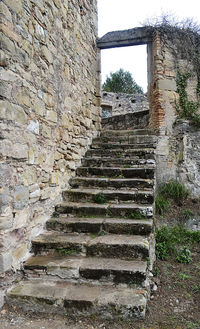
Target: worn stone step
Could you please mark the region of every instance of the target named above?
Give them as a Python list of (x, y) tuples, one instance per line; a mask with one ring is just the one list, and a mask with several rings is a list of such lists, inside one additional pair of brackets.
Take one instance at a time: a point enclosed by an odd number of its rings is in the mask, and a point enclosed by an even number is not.
[(145, 260), (149, 257), (150, 249), (150, 245), (148, 240), (146, 236), (134, 235), (125, 235), (107, 234), (103, 236), (99, 236), (87, 234), (82, 234), (71, 233), (66, 234), (58, 232), (46, 232), (32, 240), (32, 251), (36, 254), (63, 254), (68, 255), (72, 253), (84, 253), (88, 256), (95, 256), (108, 258), (133, 259)]
[(52, 255), (48, 256), (39, 256), (31, 257), (24, 265), (24, 271), (28, 278), (34, 277), (35, 278), (41, 278), (48, 277), (49, 279), (74, 280), (99, 280), (106, 283), (107, 282), (133, 284), (141, 284), (146, 280), (147, 262), (145, 261), (130, 261), (118, 259), (101, 258), (97, 257), (71, 256), (55, 256)]
[(102, 150), (111, 149), (119, 149), (120, 147), (120, 150), (137, 149), (146, 149), (150, 148), (151, 149), (156, 147), (156, 143), (153, 143), (149, 141), (145, 143), (118, 143), (120, 142), (116, 143), (111, 142), (106, 143), (102, 141), (101, 143), (100, 141), (98, 142), (92, 143), (91, 147), (89, 148), (94, 149), (104, 149)]
[(96, 138), (93, 140), (93, 144), (100, 143), (107, 143), (113, 145), (115, 144), (116, 146), (123, 143), (133, 144), (137, 145), (138, 144), (149, 144), (149, 143), (154, 145), (157, 141), (157, 136), (151, 135), (136, 135), (132, 133), (128, 132), (127, 133), (127, 134), (116, 135), (116, 133), (112, 134), (108, 134), (110, 133), (104, 135), (102, 131), (102, 133), (101, 136)]
[(71, 202), (66, 202), (64, 203), (58, 204), (55, 208), (56, 212), (62, 214), (69, 214), (81, 216), (91, 216), (89, 215), (96, 216), (107, 216), (111, 217), (116, 216), (123, 217), (127, 217), (136, 215), (142, 219), (144, 219), (144, 216), (148, 218), (153, 216), (153, 206), (148, 205), (141, 205), (125, 203), (115, 204), (103, 204), (85, 203), (77, 202), (79, 203)]
[(152, 204), (154, 201), (154, 195), (153, 190), (151, 191), (135, 190), (122, 190), (90, 189), (78, 188), (76, 189), (72, 189), (64, 191), (63, 192), (63, 200), (66, 201), (78, 202), (80, 200), (85, 201), (83, 200), (97, 203), (99, 199), (106, 202), (113, 202), (117, 203), (121, 201), (127, 201), (139, 203), (144, 204)]
[(9, 292), (7, 298), (8, 304), (13, 305), (26, 311), (30, 311), (39, 313), (60, 314), (67, 314), (75, 316), (97, 316), (104, 319), (113, 319), (144, 318), (146, 309), (147, 293), (145, 289), (134, 289), (122, 287), (111, 287), (99, 285), (73, 284), (62, 282), (50, 282), (40, 280), (42, 281), (29, 281), (21, 282), (14, 286)]
[(101, 132), (101, 136), (99, 137), (107, 137), (122, 136), (137, 135), (141, 135), (145, 136), (146, 135), (150, 136), (153, 135), (155, 136), (155, 132), (153, 130), (149, 129), (144, 129), (122, 130), (110, 130), (103, 129)]
[(146, 159), (140, 159), (139, 157), (135, 157), (130, 159), (126, 158), (106, 157), (86, 157), (82, 159), (82, 165), (86, 167), (120, 167), (124, 168), (128, 167), (132, 168), (136, 168), (139, 166), (155, 166), (155, 160), (153, 159), (148, 159), (149, 154), (145, 155)]
[(105, 167), (100, 167), (102, 168), (96, 167), (81, 167), (77, 168), (76, 172), (78, 176), (102, 176), (120, 178), (139, 178), (152, 179), (154, 178), (155, 170), (154, 168), (145, 168), (145, 165), (144, 167), (138, 168), (125, 168)]
[(154, 180), (150, 179), (136, 178), (125, 178), (121, 179), (117, 178), (106, 178), (94, 177), (96, 178), (90, 177), (75, 177), (70, 180), (70, 184), (73, 188), (84, 187), (88, 187), (88, 188), (92, 187), (97, 188), (118, 189), (125, 188), (130, 189), (134, 188), (143, 189), (152, 189), (154, 185)]
[(63, 215), (58, 218), (52, 218), (46, 222), (46, 226), (48, 230), (52, 230), (59, 231), (65, 233), (77, 232), (80, 233), (95, 233), (100, 235), (105, 233), (120, 234), (131, 234), (135, 235), (138, 234), (143, 235), (147, 235), (151, 233), (152, 229), (153, 223), (151, 219), (146, 220), (142, 219), (132, 219), (110, 218), (92, 218), (68, 217)]
[(155, 153), (154, 149), (149, 148), (137, 149), (126, 149), (124, 150), (119, 148), (117, 149), (90, 149), (87, 151), (85, 156), (87, 157), (96, 156), (105, 156), (121, 158), (128, 158), (137, 157), (143, 159), (155, 159)]

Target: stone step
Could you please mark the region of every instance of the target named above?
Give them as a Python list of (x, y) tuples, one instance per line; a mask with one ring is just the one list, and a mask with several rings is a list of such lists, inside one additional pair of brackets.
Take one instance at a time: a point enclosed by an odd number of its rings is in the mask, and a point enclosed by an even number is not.
[(140, 219), (144, 219), (144, 217), (148, 218), (153, 216), (153, 206), (148, 205), (141, 205), (125, 203), (113, 204), (103, 204), (85, 203), (77, 202), (79, 203), (71, 202), (66, 202), (59, 204), (55, 207), (56, 213), (63, 214), (69, 214), (81, 216), (103, 216), (116, 217), (114, 216), (123, 217), (132, 217), (136, 216)]
[(81, 167), (77, 168), (76, 173), (79, 176), (102, 176), (106, 177), (125, 178), (139, 178), (152, 179), (154, 178), (155, 170), (154, 168), (146, 168), (145, 166), (142, 168), (125, 168), (105, 167), (100, 167), (102, 168), (96, 167)]
[(149, 141), (145, 143), (115, 143), (111, 142), (105, 143), (103, 141), (101, 142), (96, 142), (91, 145), (90, 149), (104, 149), (102, 150), (111, 149), (119, 149), (120, 147), (120, 150), (137, 149), (142, 149), (155, 148), (156, 146), (156, 144)]
[(85, 201), (83, 200), (97, 203), (101, 203), (101, 199), (103, 204), (104, 202), (102, 201), (109, 202), (107, 201), (112, 202), (118, 203), (121, 201), (127, 201), (139, 203), (144, 204), (152, 204), (154, 201), (154, 194), (152, 189), (152, 191), (134, 190), (136, 191), (130, 190), (122, 190), (91, 189), (77, 188), (79, 189), (74, 189), (63, 191), (63, 200), (66, 201), (78, 202), (80, 200)]
[(65, 233), (70, 233), (74, 232), (83, 233), (95, 233), (100, 235), (106, 233), (118, 234), (147, 235), (151, 233), (153, 224), (153, 221), (150, 219), (145, 220), (141, 219), (136, 220), (136, 219), (107, 218), (92, 218), (68, 217), (63, 215), (58, 218), (52, 218), (46, 222), (46, 228), (49, 230), (59, 231)]
[(17, 284), (9, 291), (7, 298), (8, 304), (13, 305), (26, 311), (29, 311), (41, 313), (58, 314), (78, 316), (83, 316), (85, 317), (90, 315), (97, 316), (104, 319), (113, 319), (144, 318), (146, 309), (147, 293), (145, 289), (134, 289), (122, 287), (111, 287), (100, 285), (73, 284), (62, 282), (36, 281), (24, 281)]
[(147, 145), (156, 143), (157, 141), (157, 136), (151, 135), (136, 135), (132, 133), (128, 132), (125, 134), (118, 134), (117, 136), (116, 132), (113, 134), (108, 133), (104, 135), (102, 131), (102, 133), (101, 136), (94, 139), (92, 145), (98, 143), (105, 143), (113, 145), (118, 145), (123, 143), (130, 144), (135, 144), (135, 147), (138, 144), (147, 144)]
[(49, 256), (38, 256), (32, 257), (24, 264), (24, 270), (27, 277), (42, 278), (67, 280), (99, 280), (102, 282), (111, 282), (117, 284), (121, 283), (141, 285), (146, 279), (147, 263), (146, 261), (131, 261), (116, 259), (94, 257), (74, 256), (55, 256), (51, 255)]
[(147, 154), (146, 156), (145, 154), (145, 159), (140, 159), (139, 157), (135, 157), (130, 159), (126, 158), (108, 157), (86, 157), (82, 159), (82, 165), (86, 167), (116, 167), (126, 168), (124, 167), (138, 168), (138, 166), (150, 166), (155, 167), (155, 161), (156, 160), (147, 158), (152, 156)]
[(150, 179), (136, 178), (125, 178), (121, 179), (117, 178), (100, 178), (94, 177), (96, 178), (86, 177), (75, 177), (70, 180), (70, 184), (73, 188), (84, 187), (90, 188), (92, 187), (96, 188), (119, 189), (127, 188), (128, 189), (136, 188), (141, 189), (152, 189), (154, 185), (154, 180)]
[(146, 135), (151, 136), (151, 135), (155, 136), (155, 132), (153, 130), (149, 129), (144, 129), (122, 130), (110, 130), (103, 129), (101, 132), (101, 138), (104, 137), (125, 136), (134, 135), (141, 135), (145, 136)]
[(103, 236), (99, 236), (87, 234), (68, 233), (68, 234), (57, 232), (45, 232), (32, 240), (32, 250), (35, 255), (40, 254), (57, 254), (68, 255), (74, 253), (83, 253), (89, 256), (94, 256), (106, 258), (112, 258), (129, 259), (133, 260), (134, 259), (145, 260), (149, 257), (150, 253), (150, 244), (147, 237), (138, 235), (125, 235), (107, 234)]
[(119, 148), (117, 149), (90, 149), (87, 151), (85, 156), (87, 157), (96, 156), (105, 156), (119, 158), (128, 158), (137, 157), (141, 159), (155, 159), (155, 153), (154, 149), (149, 148), (137, 149), (128, 149), (124, 150)]

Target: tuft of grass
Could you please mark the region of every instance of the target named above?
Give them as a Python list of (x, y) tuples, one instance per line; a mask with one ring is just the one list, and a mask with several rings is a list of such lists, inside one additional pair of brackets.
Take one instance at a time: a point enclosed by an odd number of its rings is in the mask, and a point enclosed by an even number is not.
[(107, 201), (105, 197), (102, 193), (99, 193), (93, 196), (93, 201), (98, 204), (105, 204)]
[(140, 220), (144, 219), (148, 219), (147, 218), (144, 214), (139, 211), (134, 211), (136, 212), (133, 212), (127, 215), (126, 218), (129, 219), (142, 219)]
[(178, 202), (182, 201), (188, 197), (189, 193), (188, 189), (182, 184), (176, 180), (170, 180), (170, 181), (163, 184), (160, 188), (160, 195), (161, 195), (167, 198), (173, 199), (174, 201)]
[(166, 198), (160, 195), (159, 194), (156, 198), (155, 202), (156, 214), (162, 215), (167, 211), (169, 207), (169, 203), (166, 199)]
[(182, 218), (186, 220), (192, 218), (194, 216), (194, 212), (193, 211), (189, 209), (186, 209), (182, 211), (181, 214), (181, 216), (184, 217)]
[(182, 272), (180, 272), (179, 271), (178, 276), (181, 280), (191, 279), (192, 277), (189, 275)]
[[(158, 258), (162, 260), (166, 260), (171, 256), (173, 255), (177, 257), (177, 261), (181, 260), (181, 262), (185, 260), (186, 262), (189, 260), (190, 256), (187, 250), (189, 250), (188, 248), (191, 244), (198, 243), (200, 242), (200, 232), (198, 231), (190, 231), (186, 229), (183, 225), (179, 225), (179, 226), (170, 227), (164, 226), (160, 229), (156, 229), (155, 235), (156, 239), (156, 254)], [(178, 247), (183, 247), (182, 250), (176, 251), (180, 248)], [(185, 246), (187, 245), (188, 247)]]

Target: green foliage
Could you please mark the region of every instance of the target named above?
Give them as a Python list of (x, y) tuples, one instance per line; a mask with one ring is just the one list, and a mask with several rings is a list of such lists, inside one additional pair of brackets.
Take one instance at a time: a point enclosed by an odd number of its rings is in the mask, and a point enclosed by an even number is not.
[(107, 202), (106, 198), (105, 197), (102, 193), (99, 193), (93, 196), (93, 201), (98, 204), (103, 204)]
[(60, 248), (56, 249), (56, 250), (60, 256), (71, 255), (76, 253), (80, 253), (80, 250), (73, 249)]
[(159, 194), (156, 198), (155, 203), (156, 213), (160, 215), (162, 215), (167, 211), (169, 207), (169, 203), (166, 199), (166, 198), (160, 195)]
[(133, 212), (129, 214), (126, 216), (128, 220), (129, 219), (142, 219), (140, 220), (145, 219), (147, 219), (147, 217), (142, 213), (138, 210), (138, 211)]
[[(189, 255), (188, 254), (186, 245), (190, 245), (194, 243), (199, 243), (200, 241), (200, 232), (198, 231), (190, 231), (181, 225), (177, 226), (171, 227), (164, 226), (160, 229), (156, 229), (156, 254), (158, 258), (162, 260), (166, 260), (172, 255), (173, 255), (177, 256), (179, 260), (184, 259), (188, 259)], [(177, 254), (178, 247), (180, 247), (181, 246), (185, 246), (180, 250)]]
[(193, 278), (191, 276), (182, 272), (180, 272), (179, 271), (178, 276), (181, 280), (189, 279)]
[(189, 194), (189, 192), (185, 186), (179, 182), (175, 180), (170, 180), (170, 181), (163, 184), (160, 188), (160, 195), (164, 196), (164, 197), (173, 199), (175, 201), (181, 201), (187, 198)]
[(194, 212), (193, 211), (189, 209), (186, 209), (181, 212), (181, 216), (186, 220), (192, 218), (194, 216)]
[(190, 258), (191, 253), (188, 247), (186, 246), (183, 247), (178, 251), (176, 259), (179, 263), (188, 264), (192, 261), (191, 256)]
[[(188, 99), (188, 98), (186, 90), (188, 80), (191, 76), (191, 74), (189, 73), (185, 73), (185, 74), (178, 72), (176, 81), (177, 83), (177, 91), (179, 95), (179, 106), (177, 106), (177, 111), (182, 118), (186, 119), (191, 120), (192, 123), (197, 126), (200, 127), (200, 114), (198, 113), (199, 103), (200, 102), (196, 102), (189, 100)], [(200, 82), (198, 78), (197, 91), (197, 95), (199, 95), (200, 93)]]
[(139, 93), (143, 94), (143, 91), (141, 87), (136, 83), (131, 74), (131, 73), (122, 69), (119, 70), (113, 73), (111, 72), (109, 78), (107, 75), (107, 78), (102, 87), (103, 90), (109, 92), (121, 93), (125, 93), (130, 94)]

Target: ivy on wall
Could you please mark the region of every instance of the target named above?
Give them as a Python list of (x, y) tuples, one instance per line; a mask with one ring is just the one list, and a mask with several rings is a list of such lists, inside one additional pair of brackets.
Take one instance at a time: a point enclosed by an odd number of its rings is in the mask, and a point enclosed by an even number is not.
[[(182, 73), (178, 71), (176, 80), (177, 86), (177, 91), (179, 95), (179, 104), (177, 104), (177, 111), (181, 118), (187, 119), (191, 121), (192, 123), (200, 128), (200, 115), (198, 112), (198, 108), (200, 104), (199, 102), (191, 101), (193, 100), (188, 100), (188, 97), (186, 89), (188, 81), (188, 80), (191, 76), (191, 74), (189, 73)], [(197, 88), (197, 94), (199, 94), (200, 92), (200, 84), (198, 81)]]

